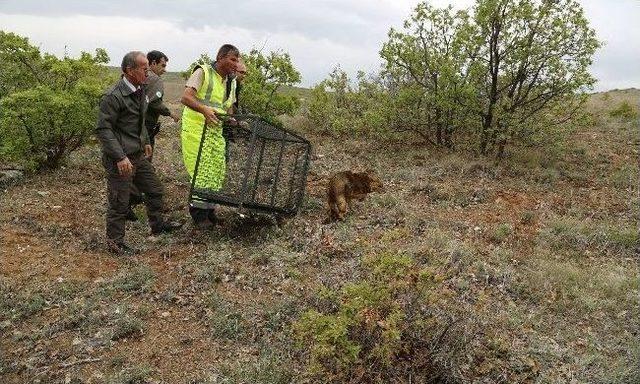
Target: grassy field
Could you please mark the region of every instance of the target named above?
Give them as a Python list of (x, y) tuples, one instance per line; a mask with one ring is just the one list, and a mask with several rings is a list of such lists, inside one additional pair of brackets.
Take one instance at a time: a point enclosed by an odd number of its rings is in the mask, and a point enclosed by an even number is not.
[[(640, 383), (639, 150), (638, 120), (609, 115), (626, 100), (637, 111), (638, 89), (594, 94), (588, 104), (592, 122), (572, 133), (561, 151), (519, 150), (500, 164), (463, 153), (450, 153), (412, 144), (353, 138), (339, 140), (305, 131), (314, 147), (306, 200), (300, 214), (279, 227), (270, 222), (241, 219), (233, 209), (223, 209), (225, 224), (210, 231), (198, 231), (189, 224), (171, 236), (150, 237), (145, 220), (127, 226), (127, 239), (144, 250), (134, 258), (117, 258), (104, 251), (105, 182), (97, 145), (88, 146), (73, 156), (66, 168), (32, 177), (0, 193), (0, 383), (279, 383), (320, 381), (309, 368), (310, 350), (296, 338), (295, 325), (305, 312), (342, 304), (334, 298), (345, 286), (365, 280), (375, 255), (398, 255), (421, 271), (431, 271), (434, 297), (427, 305), (455, 320), (451, 332), (432, 350), (440, 372), (432, 382), (522, 383)], [(323, 225), (325, 184), (331, 173), (347, 169), (360, 170), (374, 168), (385, 182), (385, 191), (356, 204), (345, 222)], [(188, 178), (181, 162), (179, 127), (167, 120), (158, 141), (154, 162), (165, 186), (167, 214), (186, 221)], [(428, 382), (428, 371), (389, 370), (383, 382)], [(177, 77), (167, 83), (167, 98), (175, 109), (182, 85)], [(350, 377), (350, 382), (364, 382), (367, 373)], [(288, 125), (300, 131), (300, 119), (289, 119)], [(404, 356), (402, 367), (421, 356)]]

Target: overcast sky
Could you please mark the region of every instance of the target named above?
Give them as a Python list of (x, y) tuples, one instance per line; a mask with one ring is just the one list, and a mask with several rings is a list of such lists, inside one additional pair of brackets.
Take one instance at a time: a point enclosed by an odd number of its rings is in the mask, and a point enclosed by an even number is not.
[[(60, 55), (67, 49), (71, 55), (101, 47), (108, 51), (112, 65), (119, 65), (122, 55), (131, 50), (161, 50), (169, 56), (169, 71), (183, 70), (203, 52), (213, 54), (221, 44), (231, 42), (245, 52), (255, 47), (265, 51), (280, 50), (289, 52), (295, 66), (303, 74), (302, 86), (310, 86), (323, 79), (338, 64), (351, 75), (360, 69), (369, 72), (377, 71), (381, 63), (378, 53), (390, 27), (400, 27), (419, 1), (413, 0), (319, 0), (314, 1), (274, 0), (236, 0), (232, 2), (198, 0), (110, 1), (70, 0), (48, 1), (21, 0), (0, 0), (0, 29), (25, 36), (45, 51)], [(599, 81), (595, 90), (640, 87), (640, 0), (580, 0), (593, 27), (606, 45), (597, 52), (592, 71)], [(433, 4), (440, 6), (450, 3), (459, 8), (471, 5), (473, 0), (433, 0)]]

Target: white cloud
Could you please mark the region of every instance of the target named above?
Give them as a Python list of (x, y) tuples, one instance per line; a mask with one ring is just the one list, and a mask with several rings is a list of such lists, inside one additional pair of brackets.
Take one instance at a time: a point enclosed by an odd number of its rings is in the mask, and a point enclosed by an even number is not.
[[(378, 53), (390, 27), (400, 27), (418, 2), (414, 0), (320, 0), (314, 1), (238, 0), (229, 4), (203, 0), (177, 1), (161, 0), (136, 2), (136, 7), (122, 0), (102, 1), (71, 0), (51, 2), (24, 0), (0, 0), (0, 28), (26, 36), (45, 51), (61, 55), (67, 46), (69, 54), (75, 54), (81, 50), (91, 51), (97, 47), (106, 48), (114, 66), (127, 51), (160, 49), (170, 57), (170, 70), (183, 70), (204, 51), (213, 53), (221, 44), (231, 42), (245, 52), (254, 47), (263, 47), (267, 51), (281, 49), (290, 53), (295, 66), (302, 72), (304, 86), (309, 86), (323, 79), (338, 62), (350, 75), (359, 70), (372, 71), (378, 69), (380, 61)], [(581, 0), (588, 18), (606, 45), (596, 55), (593, 71), (599, 80), (597, 89), (640, 87), (640, 73), (631, 65), (640, 62), (640, 50), (634, 49), (640, 39), (640, 28), (636, 22), (640, 17), (640, 5), (637, 0)], [(474, 0), (458, 0), (453, 2), (457, 9), (473, 5)], [(448, 0), (431, 0), (434, 6), (446, 6)], [(138, 17), (125, 16), (133, 10)]]

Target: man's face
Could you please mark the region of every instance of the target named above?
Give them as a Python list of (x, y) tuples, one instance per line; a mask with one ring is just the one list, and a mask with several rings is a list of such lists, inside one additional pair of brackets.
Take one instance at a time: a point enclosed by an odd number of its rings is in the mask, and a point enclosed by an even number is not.
[(239, 58), (238, 56), (232, 53), (230, 53), (218, 60), (217, 64), (217, 68), (221, 76), (227, 76), (235, 72), (238, 64)]
[(167, 62), (164, 57), (163, 57), (156, 61), (150, 63), (149, 68), (152, 71), (157, 75), (160, 76), (166, 72)]
[(133, 85), (142, 85), (145, 81), (147, 77), (147, 73), (149, 69), (148, 61), (144, 55), (137, 56), (135, 61), (137, 66), (135, 69), (131, 68), (127, 69), (126, 73), (129, 79)]

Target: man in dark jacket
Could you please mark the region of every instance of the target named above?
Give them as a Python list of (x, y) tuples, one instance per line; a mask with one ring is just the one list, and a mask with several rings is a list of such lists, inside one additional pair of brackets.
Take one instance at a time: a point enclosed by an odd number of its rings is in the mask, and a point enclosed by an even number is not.
[(161, 77), (166, 71), (168, 58), (164, 53), (154, 50), (147, 53), (147, 57), (149, 64), (149, 70), (146, 82), (145, 92), (149, 99), (149, 103), (145, 121), (146, 128), (148, 132), (151, 146), (155, 148), (155, 136), (159, 133), (160, 127), (158, 120), (159, 116), (170, 116), (175, 122), (179, 122), (179, 116), (171, 112), (167, 106), (163, 103), (164, 91), (164, 85)]
[[(155, 152), (155, 137), (159, 133), (161, 125), (158, 121), (159, 116), (170, 116), (175, 122), (179, 122), (179, 116), (171, 112), (167, 106), (163, 103), (164, 92), (164, 85), (161, 77), (166, 71), (168, 58), (164, 53), (154, 50), (147, 53), (147, 59), (149, 63), (149, 69), (145, 83), (145, 92), (149, 100), (145, 118), (145, 125), (149, 138), (149, 142)], [(143, 202), (144, 198), (138, 189), (132, 183), (130, 198), (130, 207), (127, 213), (126, 219), (130, 221), (137, 221), (138, 219), (132, 207)], [(152, 156), (147, 159), (152, 162)]]
[(98, 137), (102, 145), (102, 162), (107, 172), (108, 206), (106, 221), (106, 229), (107, 243), (109, 250), (117, 254), (134, 254), (140, 252), (124, 243), (125, 221), (129, 207), (130, 188), (131, 182), (148, 197), (145, 202), (152, 235), (172, 231), (180, 227), (180, 224), (164, 221), (162, 214), (163, 187), (148, 159), (153, 154), (144, 120), (149, 101), (142, 88), (147, 76), (148, 62), (143, 52), (135, 51), (126, 54), (122, 61), (122, 78), (104, 94), (100, 102), (100, 108), (96, 131)]

